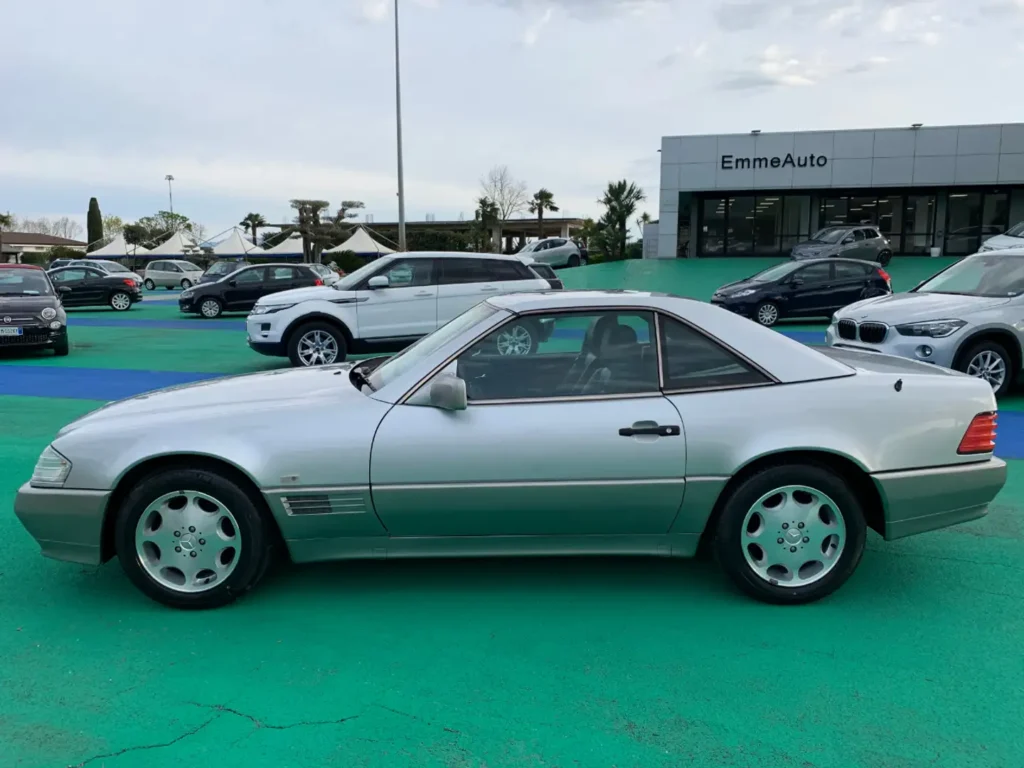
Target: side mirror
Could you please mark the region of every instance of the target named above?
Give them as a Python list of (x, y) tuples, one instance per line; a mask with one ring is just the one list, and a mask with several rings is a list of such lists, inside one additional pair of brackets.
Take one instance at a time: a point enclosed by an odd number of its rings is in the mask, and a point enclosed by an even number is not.
[(465, 410), (468, 404), (466, 386), (465, 381), (451, 373), (441, 373), (435, 378), (430, 387), (429, 393), (431, 405), (444, 410), (453, 411)]
[(237, 280), (233, 279), (228, 282), (229, 287), (236, 287), (237, 285)]
[(803, 278), (795, 277), (790, 280), (790, 285), (794, 287), (798, 287), (802, 286), (805, 282)]
[(63, 294), (64, 293), (69, 293), (72, 289), (68, 286), (58, 286), (58, 291)]
[(843, 245), (850, 244), (854, 243), (854, 238), (850, 237), (846, 237), (842, 242)]
[(372, 290), (388, 288), (390, 284), (389, 279), (386, 275), (375, 275), (367, 280), (367, 287)]

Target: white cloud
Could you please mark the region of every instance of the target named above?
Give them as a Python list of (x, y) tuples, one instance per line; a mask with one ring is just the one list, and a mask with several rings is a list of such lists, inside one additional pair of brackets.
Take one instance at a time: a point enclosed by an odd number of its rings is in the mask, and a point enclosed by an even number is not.
[(893, 33), (899, 29), (902, 15), (902, 8), (896, 6), (885, 8), (879, 20), (879, 26), (882, 31), (888, 33)]
[(360, 7), (360, 14), (363, 19), (372, 22), (378, 22), (386, 19), (389, 15), (389, 4), (388, 0), (361, 0)]
[(541, 32), (551, 21), (553, 14), (553, 9), (549, 7), (538, 20), (526, 28), (524, 31), (522, 39), (523, 44), (528, 47), (533, 46), (538, 40)]

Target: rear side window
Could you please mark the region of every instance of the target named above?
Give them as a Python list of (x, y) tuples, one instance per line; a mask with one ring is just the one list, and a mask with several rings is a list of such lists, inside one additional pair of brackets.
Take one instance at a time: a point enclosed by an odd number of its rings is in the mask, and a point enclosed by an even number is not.
[(497, 279), (491, 276), (487, 260), (468, 258), (450, 258), (441, 260), (442, 267), (440, 284), (458, 284), (488, 282)]
[(861, 241), (865, 239), (865, 230), (855, 230), (853, 233), (854, 239), (857, 241)]
[(538, 264), (533, 264), (529, 266), (533, 272), (542, 278), (547, 279), (556, 279), (556, 275), (554, 269), (548, 265)]
[(806, 283), (817, 283), (826, 282), (831, 279), (830, 263), (818, 263), (802, 268), (794, 273), (794, 277), (801, 279)]
[(269, 270), (269, 279), (275, 281), (289, 281), (297, 279), (298, 275), (296, 269), (289, 267), (271, 267)]
[(858, 264), (843, 262), (837, 262), (834, 264), (837, 279), (845, 279), (862, 278), (867, 275), (870, 269), (867, 265)]
[(768, 378), (721, 345), (675, 319), (663, 315), (659, 317), (663, 360), (664, 389), (669, 390), (690, 390), (762, 385), (770, 383)]
[(508, 260), (499, 260), (495, 259), (486, 261), (486, 267), (489, 278), (487, 279), (494, 281), (515, 281), (529, 279), (532, 277), (527, 269), (519, 262)]

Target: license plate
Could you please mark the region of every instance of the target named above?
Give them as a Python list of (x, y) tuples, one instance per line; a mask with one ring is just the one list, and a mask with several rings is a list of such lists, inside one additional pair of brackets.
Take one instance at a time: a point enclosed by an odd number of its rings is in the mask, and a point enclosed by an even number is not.
[(23, 329), (19, 327), (11, 327), (0, 327), (0, 336), (19, 336), (23, 334)]

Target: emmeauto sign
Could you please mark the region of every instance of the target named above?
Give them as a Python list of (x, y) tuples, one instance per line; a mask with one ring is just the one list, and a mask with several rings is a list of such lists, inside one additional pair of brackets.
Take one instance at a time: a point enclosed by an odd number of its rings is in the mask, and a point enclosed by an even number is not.
[(827, 165), (828, 160), (826, 156), (812, 154), (795, 158), (790, 152), (784, 157), (775, 156), (770, 158), (766, 157), (736, 157), (732, 155), (721, 155), (721, 170), (758, 169), (796, 167), (804, 168), (809, 167), (823, 167)]

